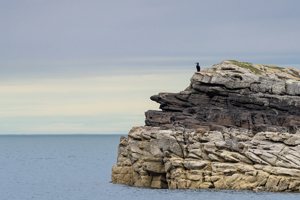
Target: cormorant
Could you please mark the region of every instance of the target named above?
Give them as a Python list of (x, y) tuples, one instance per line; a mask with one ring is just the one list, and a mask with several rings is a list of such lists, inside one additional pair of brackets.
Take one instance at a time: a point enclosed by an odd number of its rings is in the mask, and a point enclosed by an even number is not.
[(196, 65), (197, 72), (199, 72), (201, 70), (200, 66), (198, 62), (194, 63), (198, 65)]

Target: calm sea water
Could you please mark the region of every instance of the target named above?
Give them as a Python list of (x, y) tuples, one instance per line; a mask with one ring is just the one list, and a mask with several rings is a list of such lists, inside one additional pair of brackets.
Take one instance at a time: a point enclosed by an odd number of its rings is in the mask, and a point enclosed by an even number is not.
[(117, 148), (119, 141), (119, 135), (69, 135), (41, 136), (31, 135), (29, 136), (0, 136), (0, 200), (25, 200), (29, 199), (46, 200), (100, 200), (104, 199), (125, 200), (182, 199), (186, 200), (193, 199), (234, 200), (247, 199), (264, 200), (300, 199), (300, 194), (239, 191), (217, 190), (158, 190), (132, 187), (121, 185), (115, 185), (110, 183), (111, 167), (116, 164)]

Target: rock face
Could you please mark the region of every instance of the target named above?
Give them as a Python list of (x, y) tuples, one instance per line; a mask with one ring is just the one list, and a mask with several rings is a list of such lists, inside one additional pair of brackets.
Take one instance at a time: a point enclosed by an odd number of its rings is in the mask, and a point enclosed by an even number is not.
[(193, 75), (190, 86), (180, 93), (162, 93), (152, 96), (151, 100), (158, 102), (162, 111), (155, 111), (151, 110), (146, 112), (146, 126), (133, 128), (129, 133), (127, 138), (121, 136), (118, 154), (117, 165), (112, 167), (112, 182), (140, 187), (180, 189), (210, 188), (259, 190), (274, 191), (300, 191), (300, 81), (299, 83), (300, 73), (297, 69), (286, 69), (275, 66), (256, 65), (234, 61), (224, 61)]

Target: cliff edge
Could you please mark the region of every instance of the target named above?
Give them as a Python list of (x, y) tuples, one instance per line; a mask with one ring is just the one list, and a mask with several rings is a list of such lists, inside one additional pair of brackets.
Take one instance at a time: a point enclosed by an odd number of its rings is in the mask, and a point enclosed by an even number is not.
[(300, 191), (300, 71), (295, 69), (287, 69), (272, 65), (259, 65), (231, 60), (227, 60), (192, 75), (190, 86), (180, 93), (160, 93), (150, 98), (160, 104), (161, 111), (155, 111), (151, 110), (146, 112), (146, 126), (131, 128), (127, 138), (121, 136), (118, 152), (117, 165), (112, 167), (112, 183), (125, 184), (140, 187), (180, 189), (212, 188), (225, 189), (239, 189), (273, 191)]

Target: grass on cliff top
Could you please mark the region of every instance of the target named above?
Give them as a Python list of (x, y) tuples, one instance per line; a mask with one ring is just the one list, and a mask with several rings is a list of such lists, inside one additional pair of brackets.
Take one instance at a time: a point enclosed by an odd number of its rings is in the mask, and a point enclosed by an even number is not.
[(253, 64), (248, 62), (241, 62), (234, 60), (229, 60), (232, 64), (236, 65), (242, 68), (248, 69), (255, 73), (256, 74), (261, 74), (261, 70), (257, 69), (258, 68), (253, 67)]
[(273, 65), (274, 66), (270, 65), (261, 65), (268, 68), (275, 69), (282, 71), (285, 71), (283, 70), (284, 68)]

